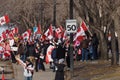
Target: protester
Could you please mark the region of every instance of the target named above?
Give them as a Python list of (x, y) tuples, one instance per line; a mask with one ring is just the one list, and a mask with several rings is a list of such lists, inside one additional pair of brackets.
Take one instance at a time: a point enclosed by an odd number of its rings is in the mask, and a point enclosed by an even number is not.
[(36, 72), (38, 72), (40, 59), (40, 46), (37, 42), (36, 44), (35, 51), (35, 68)]
[(58, 63), (56, 63), (57, 69), (56, 68), (55, 80), (64, 80), (64, 70), (65, 64), (64, 63), (64, 59), (59, 59)]
[(45, 67), (43, 61), (44, 63), (44, 56), (41, 52), (40, 56), (39, 65), (39, 69), (43, 71), (45, 71)]
[(88, 53), (89, 53), (88, 49), (89, 39), (88, 41), (87, 36), (84, 36), (83, 41), (81, 41), (82, 53), (82, 61), (86, 60), (87, 62), (88, 58)]
[(98, 47), (99, 41), (97, 37), (97, 34), (95, 32), (92, 37), (92, 42), (91, 43), (93, 46), (93, 54), (95, 59), (98, 59)]
[(16, 59), (17, 60), (19, 64), (21, 64), (24, 69), (24, 72), (23, 72), (25, 80), (32, 80), (33, 77), (34, 67), (33, 63), (29, 60), (31, 59), (27, 59), (25, 63), (19, 58), (17, 56)]

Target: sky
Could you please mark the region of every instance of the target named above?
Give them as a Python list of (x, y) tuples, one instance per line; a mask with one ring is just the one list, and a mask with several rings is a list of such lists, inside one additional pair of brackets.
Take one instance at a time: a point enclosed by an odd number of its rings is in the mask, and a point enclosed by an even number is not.
[(9, 27), (5, 26), (0, 26), (0, 35), (1, 35), (3, 31), (4, 31)]

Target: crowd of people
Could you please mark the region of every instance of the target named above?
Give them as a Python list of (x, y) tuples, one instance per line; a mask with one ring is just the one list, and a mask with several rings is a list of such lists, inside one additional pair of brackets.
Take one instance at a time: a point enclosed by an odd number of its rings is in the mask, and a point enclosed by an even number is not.
[[(24, 70), (24, 75), (26, 79), (27, 80), (32, 80), (32, 73), (34, 69), (34, 67), (36, 72), (41, 71), (46, 71), (44, 63), (46, 63), (45, 62), (50, 64), (50, 69), (52, 69), (54, 73), (56, 70), (56, 75), (55, 80), (65, 80), (63, 79), (57, 79), (61, 76), (58, 75), (64, 74), (64, 67), (65, 67), (64, 63), (66, 63), (66, 65), (69, 69), (70, 67), (70, 46), (69, 39), (65, 41), (63, 41), (60, 39), (43, 40), (38, 38), (29, 41), (25, 39), (19, 39), (16, 43), (15, 41), (12, 47), (18, 47), (17, 51), (15, 51), (5, 50), (10, 52), (10, 55), (7, 55), (7, 59), (11, 59), (13, 63), (19, 63), (23, 66)], [(73, 49), (74, 58), (75, 60), (80, 61), (80, 60), (84, 62), (84, 61), (88, 61), (88, 59), (94, 60), (98, 58), (98, 50), (97, 52), (98, 44), (99, 44), (98, 39), (96, 34), (92, 34), (94, 35), (91, 37), (83, 36), (83, 40), (80, 42), (81, 41), (74, 42), (74, 51)], [(8, 44), (9, 46), (9, 42), (7, 40), (4, 43), (6, 48)], [(30, 73), (31, 74), (26, 74), (26, 73)], [(8, 49), (7, 47), (6, 49)], [(1, 56), (3, 56), (2, 54)]]

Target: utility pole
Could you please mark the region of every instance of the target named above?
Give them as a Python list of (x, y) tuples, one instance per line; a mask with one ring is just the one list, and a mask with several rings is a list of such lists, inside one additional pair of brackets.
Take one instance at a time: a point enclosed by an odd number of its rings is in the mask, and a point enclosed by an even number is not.
[(56, 26), (56, 0), (53, 0), (53, 6), (54, 4), (53, 9), (53, 26)]
[[(71, 78), (72, 80), (73, 74), (74, 65), (73, 54), (73, 33), (70, 33), (70, 66)], [(73, 0), (70, 0), (69, 4), (69, 8), (70, 14), (69, 12), (70, 16), (70, 19), (73, 19)]]

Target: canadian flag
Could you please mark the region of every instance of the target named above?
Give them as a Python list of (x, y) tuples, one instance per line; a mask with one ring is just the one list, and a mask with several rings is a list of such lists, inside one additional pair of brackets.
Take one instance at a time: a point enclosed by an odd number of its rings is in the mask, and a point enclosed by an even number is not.
[(57, 38), (61, 38), (62, 37), (62, 33), (63, 29), (61, 25), (60, 27), (56, 28), (55, 31), (55, 37)]
[(45, 57), (46, 61), (45, 59), (46, 63), (53, 62), (52, 56), (51, 58), (52, 51), (54, 48), (55, 47), (51, 45), (47, 48), (46, 59)]
[(41, 34), (42, 33), (41, 30), (41, 25), (39, 23), (38, 25), (36, 34)]
[(48, 39), (52, 39), (53, 37), (53, 29), (51, 24), (50, 26), (44, 34)]
[(6, 39), (7, 38), (5, 30), (4, 32), (3, 30), (2, 35), (3, 39)]
[(65, 31), (63, 32), (62, 33), (62, 38), (64, 42), (67, 38), (67, 32)]
[(18, 32), (18, 27), (15, 27), (11, 29), (11, 30), (13, 34), (17, 34)]
[(80, 41), (85, 34), (85, 32), (82, 27), (79, 27), (76, 34), (75, 35), (75, 36), (73, 41), (78, 40)]
[(3, 25), (10, 22), (8, 15), (3, 15), (5, 16), (0, 17), (0, 25)]
[(88, 28), (85, 23), (86, 22), (82, 21), (81, 26), (85, 32), (86, 30), (87, 32)]
[(6, 37), (10, 39), (14, 39), (14, 34), (11, 32), (9, 32), (8, 36)]
[(31, 30), (30, 29), (26, 31), (22, 34), (23, 39), (27, 39), (28, 40), (29, 39), (31, 34)]

